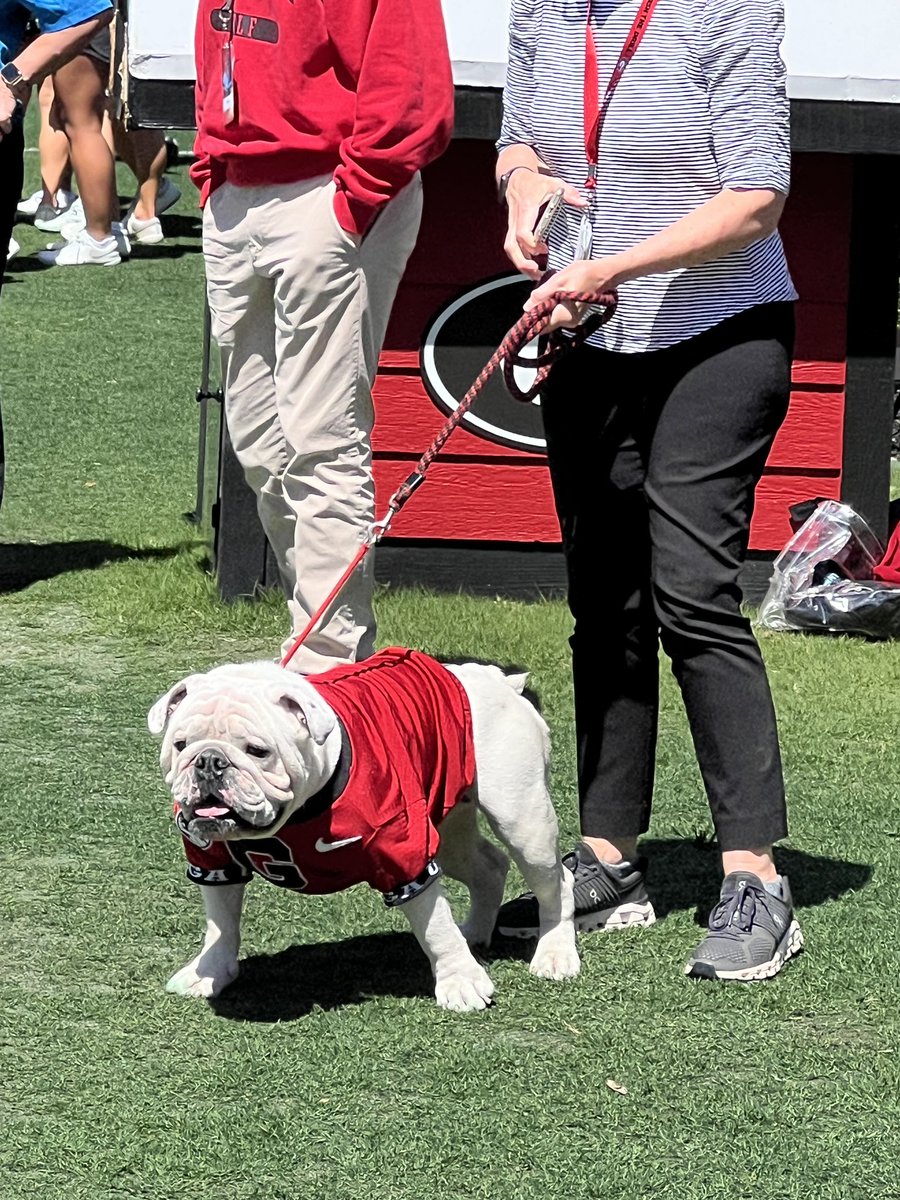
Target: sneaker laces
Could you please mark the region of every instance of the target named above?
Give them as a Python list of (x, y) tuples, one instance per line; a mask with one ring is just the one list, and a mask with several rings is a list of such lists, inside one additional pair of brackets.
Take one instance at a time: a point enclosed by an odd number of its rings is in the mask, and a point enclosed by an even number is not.
[(744, 934), (752, 932), (756, 915), (758, 899), (762, 901), (761, 906), (768, 915), (767, 907), (759, 890), (748, 884), (718, 901), (711, 914), (708, 923), (709, 930), (725, 937), (739, 938)]

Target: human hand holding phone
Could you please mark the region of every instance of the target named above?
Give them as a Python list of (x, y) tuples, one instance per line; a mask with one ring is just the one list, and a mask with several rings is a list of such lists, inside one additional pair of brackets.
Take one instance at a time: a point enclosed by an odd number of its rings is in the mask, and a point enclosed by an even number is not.
[(564, 203), (580, 209), (587, 208), (587, 203), (577, 189), (560, 179), (530, 169), (516, 171), (510, 178), (506, 193), (506, 200), (509, 211), (507, 236), (503, 246), (514, 268), (536, 281), (545, 271), (548, 248), (545, 240), (553, 220)]

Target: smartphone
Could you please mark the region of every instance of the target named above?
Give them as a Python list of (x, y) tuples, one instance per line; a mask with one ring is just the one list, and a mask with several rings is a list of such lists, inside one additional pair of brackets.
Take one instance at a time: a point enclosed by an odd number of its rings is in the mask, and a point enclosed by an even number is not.
[(540, 211), (538, 218), (533, 230), (533, 235), (537, 243), (543, 243), (563, 201), (563, 191), (561, 187), (549, 198)]

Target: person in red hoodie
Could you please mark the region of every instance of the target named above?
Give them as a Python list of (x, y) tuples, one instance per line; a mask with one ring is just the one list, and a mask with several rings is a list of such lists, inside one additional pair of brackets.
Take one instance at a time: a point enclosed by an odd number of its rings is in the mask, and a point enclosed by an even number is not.
[[(372, 384), (396, 289), (417, 236), (422, 208), (421, 169), (444, 152), (453, 130), (453, 83), (440, 0), (200, 0), (196, 28), (197, 134), (192, 178), (200, 189), (208, 296), (214, 336), (222, 352), (226, 419), (234, 449), (257, 499), (260, 517), (287, 589), (294, 635), (305, 626), (354, 557), (375, 516), (371, 462)], [(345, 585), (334, 606), (290, 661), (293, 668), (309, 674), (367, 657), (374, 649), (372, 553)]]

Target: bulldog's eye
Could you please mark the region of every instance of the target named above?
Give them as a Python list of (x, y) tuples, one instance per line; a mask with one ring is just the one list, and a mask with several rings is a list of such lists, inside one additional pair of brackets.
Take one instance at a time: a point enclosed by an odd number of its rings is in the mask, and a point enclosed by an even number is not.
[(250, 756), (260, 758), (267, 757), (269, 753), (268, 747), (249, 744), (246, 749), (246, 753)]
[(173, 742), (174, 749), (179, 753), (183, 751), (186, 747), (187, 743), (185, 739), (178, 739)]

